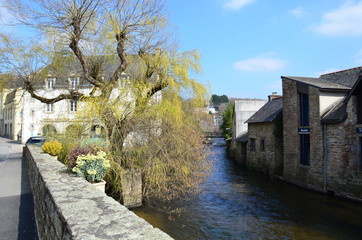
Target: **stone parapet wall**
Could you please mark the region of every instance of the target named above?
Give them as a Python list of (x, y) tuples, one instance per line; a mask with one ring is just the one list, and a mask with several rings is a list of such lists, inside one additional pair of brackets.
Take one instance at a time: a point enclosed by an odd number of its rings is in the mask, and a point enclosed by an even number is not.
[(65, 166), (49, 155), (42, 153), (40, 148), (33, 146), (29, 146), (25, 152), (29, 177), (33, 194), (35, 213), (39, 236), (42, 239), (84, 239), (88, 240), (95, 239), (172, 239), (170, 236), (156, 228), (154, 228), (144, 220), (140, 218), (119, 203), (102, 192), (96, 189), (88, 182), (67, 172)]

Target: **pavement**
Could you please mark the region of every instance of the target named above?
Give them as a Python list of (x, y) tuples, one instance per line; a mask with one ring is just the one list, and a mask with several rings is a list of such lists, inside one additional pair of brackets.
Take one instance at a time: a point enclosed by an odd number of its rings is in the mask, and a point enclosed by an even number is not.
[(25, 161), (22, 157), (22, 145), (18, 142), (8, 139), (0, 137), (0, 240), (11, 240), (15, 239), (20, 240), (37, 240), (38, 238), (35, 221), (33, 200), (25, 165)]

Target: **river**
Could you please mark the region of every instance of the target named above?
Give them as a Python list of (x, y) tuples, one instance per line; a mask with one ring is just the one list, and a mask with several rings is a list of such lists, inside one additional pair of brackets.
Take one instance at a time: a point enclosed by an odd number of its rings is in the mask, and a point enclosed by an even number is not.
[(154, 207), (144, 207), (133, 210), (136, 214), (176, 239), (304, 239), (362, 239), (362, 204), (330, 196), (312, 192), (296, 187), (255, 172), (249, 171), (236, 165), (227, 157), (225, 142), (221, 139), (214, 139), (210, 157), (215, 160), (215, 170), (202, 186), (203, 193), (187, 201), (176, 201), (169, 203), (171, 208), (183, 208), (184, 210), (177, 214), (173, 213), (171, 218), (169, 213), (159, 211)]

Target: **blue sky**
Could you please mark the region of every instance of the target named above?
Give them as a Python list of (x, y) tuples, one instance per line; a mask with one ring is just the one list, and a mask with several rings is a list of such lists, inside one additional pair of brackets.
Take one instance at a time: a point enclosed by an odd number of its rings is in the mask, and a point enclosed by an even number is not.
[[(174, 27), (179, 46), (182, 51), (197, 49), (200, 53), (204, 74), (197, 77), (201, 82), (210, 84), (212, 93), (221, 95), (226, 93), (229, 97), (248, 98), (265, 98), (273, 92), (282, 93), (280, 76), (302, 76), (317, 77), (323, 73), (361, 66), (362, 62), (362, 1), (352, 0), (241, 0), (167, 0), (166, 8), (171, 22)], [(9, 17), (5, 10), (0, 7), (0, 15), (3, 19)], [(0, 31), (4, 31), (4, 26), (0, 26)], [(20, 28), (18, 35), (24, 33)], [(8, 0), (0, 0), (0, 3)]]
[(201, 55), (204, 74), (198, 77), (201, 81), (210, 83), (212, 93), (219, 94), (225, 94), (230, 97), (249, 98), (265, 98), (273, 92), (282, 93), (280, 76), (302, 76), (317, 77), (323, 73), (361, 66), (362, 62), (362, 1), (328, 0), (272, 0), (168, 0), (167, 8), (171, 22), (176, 28), (176, 32), (181, 50), (198, 49)]

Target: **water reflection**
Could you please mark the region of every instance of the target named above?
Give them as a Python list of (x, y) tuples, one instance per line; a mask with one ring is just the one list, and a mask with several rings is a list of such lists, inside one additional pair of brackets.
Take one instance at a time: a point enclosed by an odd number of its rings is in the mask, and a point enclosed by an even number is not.
[(168, 213), (158, 212), (156, 208), (146, 207), (134, 210), (136, 214), (167, 233), (175, 239), (361, 239), (362, 227), (362, 204), (348, 201), (325, 195), (310, 192), (284, 183), (277, 180), (273, 180), (264, 175), (248, 171), (233, 164), (227, 157), (223, 140), (217, 139), (212, 150), (211, 158), (215, 159), (216, 169), (203, 186), (204, 193), (188, 201), (175, 201), (169, 204), (170, 207), (185, 207), (184, 211), (179, 214), (173, 215), (174, 219), (169, 217)]

